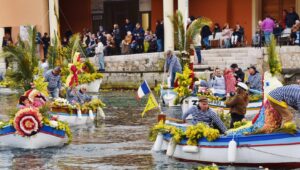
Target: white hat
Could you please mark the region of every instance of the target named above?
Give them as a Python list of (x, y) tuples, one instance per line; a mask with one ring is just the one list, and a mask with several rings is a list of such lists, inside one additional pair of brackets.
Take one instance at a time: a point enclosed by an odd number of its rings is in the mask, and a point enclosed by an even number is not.
[(200, 85), (200, 79), (199, 81), (195, 81), (195, 85)]
[(238, 82), (237, 86), (247, 91), (248, 91), (248, 87), (245, 83), (239, 82)]

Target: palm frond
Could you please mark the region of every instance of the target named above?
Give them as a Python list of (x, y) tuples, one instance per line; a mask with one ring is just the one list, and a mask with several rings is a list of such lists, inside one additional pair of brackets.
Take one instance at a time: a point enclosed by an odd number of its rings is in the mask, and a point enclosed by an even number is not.
[(168, 16), (168, 17), (172, 23), (174, 31), (174, 36), (175, 48), (179, 50), (179, 51), (183, 51), (184, 50), (185, 36), (185, 31), (183, 19), (182, 13), (179, 11), (177, 11), (175, 15), (171, 16)]
[(203, 26), (208, 25), (209, 27), (212, 23), (213, 22), (209, 19), (204, 17), (200, 17), (202, 18), (199, 18), (193, 21), (190, 25), (187, 30), (186, 37), (186, 41), (185, 50), (188, 52), (190, 48), (190, 46), (193, 42), (193, 40), (196, 34), (199, 34)]

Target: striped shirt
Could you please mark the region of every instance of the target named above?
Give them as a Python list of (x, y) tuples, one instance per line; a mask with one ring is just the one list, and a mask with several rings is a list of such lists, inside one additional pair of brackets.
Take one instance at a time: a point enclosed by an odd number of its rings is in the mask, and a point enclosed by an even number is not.
[(287, 103), (287, 105), (291, 106), (292, 107), (297, 110), (300, 110), (300, 85), (293, 84), (295, 85), (289, 85), (277, 88), (277, 89), (272, 90), (269, 94), (270, 96), (278, 101), (283, 101)]
[(45, 76), (45, 81), (48, 82), (48, 90), (52, 91), (53, 90), (57, 88), (59, 88), (60, 90), (61, 86), (61, 76), (59, 75), (55, 75), (53, 74), (53, 70), (49, 70), (45, 73), (44, 78)]
[(185, 112), (182, 118), (184, 120), (191, 114), (193, 118), (192, 122), (194, 123), (192, 124), (196, 124), (200, 122), (203, 122), (211, 126), (216, 125), (222, 133), (224, 133), (228, 130), (227, 129), (222, 121), (213, 110), (209, 109), (206, 111), (205, 112), (197, 108), (199, 107), (196, 106), (192, 106), (191, 109), (190, 107), (186, 113)]

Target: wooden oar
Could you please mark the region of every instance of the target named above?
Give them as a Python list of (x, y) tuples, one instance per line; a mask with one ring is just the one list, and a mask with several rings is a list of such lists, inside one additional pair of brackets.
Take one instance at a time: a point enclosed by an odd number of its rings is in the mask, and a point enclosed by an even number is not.
[(172, 121), (178, 123), (185, 123), (185, 121), (183, 120), (170, 117), (166, 117), (166, 120)]

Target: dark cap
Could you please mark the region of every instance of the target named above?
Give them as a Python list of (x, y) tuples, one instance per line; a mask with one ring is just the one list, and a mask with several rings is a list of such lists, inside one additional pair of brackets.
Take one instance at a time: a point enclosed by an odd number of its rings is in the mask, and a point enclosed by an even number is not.
[(256, 71), (256, 67), (255, 66), (251, 66), (247, 68), (248, 70), (252, 68), (252, 69)]
[(199, 102), (208, 102), (208, 100), (206, 96), (199, 96)]
[(230, 67), (233, 68), (238, 68), (238, 65), (235, 63), (233, 63), (233, 65), (232, 63)]

